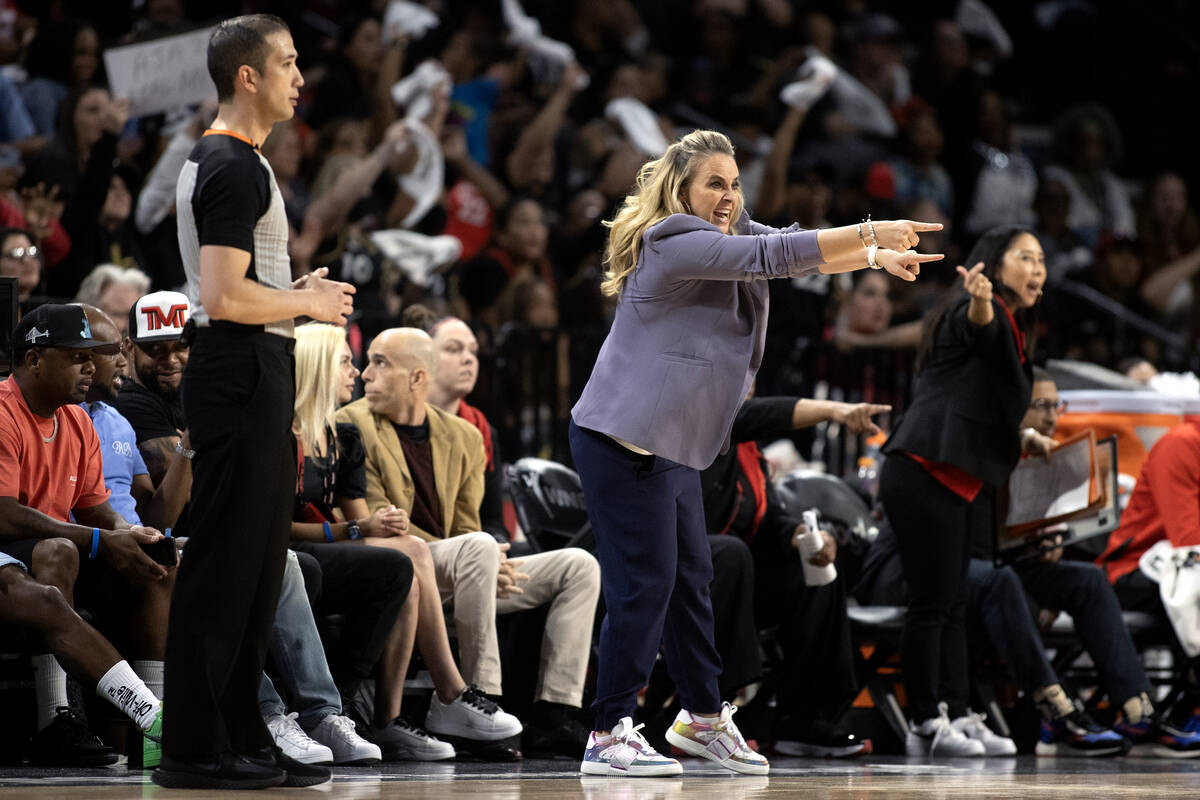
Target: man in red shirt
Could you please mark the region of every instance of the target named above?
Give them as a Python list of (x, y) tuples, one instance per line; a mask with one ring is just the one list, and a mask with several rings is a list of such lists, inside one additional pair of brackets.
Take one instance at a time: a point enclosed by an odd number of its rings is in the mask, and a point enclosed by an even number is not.
[[(79, 602), (128, 628), (136, 658), (161, 661), (165, 646), (166, 618), (174, 572), (154, 562), (140, 547), (163, 538), (157, 530), (129, 525), (108, 503), (109, 492), (104, 486), (100, 444), (87, 412), (80, 405), (92, 383), (94, 353), (118, 348), (93, 339), (84, 308), (74, 305), (42, 305), (22, 318), (14, 329), (15, 365), (13, 375), (0, 385), (0, 552), (27, 567), (32, 578), (71, 607)], [(66, 700), (65, 674), (52, 653), (33, 656), (38, 703), (38, 730), (34, 750), (48, 758), (108, 758), (103, 748), (70, 713)], [(96, 677), (97, 690), (154, 737), (161, 726), (159, 701), (112, 648), (93, 650), (86, 665), (70, 659), (70, 648), (55, 640), (56, 647), (77, 674)], [(3, 618), (46, 632), (50, 617), (45, 610), (22, 605), (21, 594), (6, 598)], [(21, 586), (22, 577), (7, 568), (3, 584)], [(109, 664), (107, 671), (95, 674), (101, 654)]]
[(1158, 585), (1138, 569), (1139, 558), (1155, 543), (1166, 538), (1175, 548), (1200, 546), (1200, 423), (1192, 419), (1167, 431), (1148, 453), (1127, 507), (1122, 514), (1120, 526), (1109, 535), (1108, 545), (1097, 561), (1104, 567), (1125, 608), (1141, 608), (1148, 601), (1151, 609), (1160, 608)]
[[(1105, 569), (1123, 608), (1168, 616), (1158, 583), (1138, 567), (1143, 554), (1160, 542), (1167, 541), (1173, 550), (1200, 547), (1200, 422), (1191, 419), (1167, 431), (1147, 455), (1119, 527), (1109, 535), (1106, 551), (1097, 560)], [(1186, 650), (1195, 650), (1194, 634), (1180, 630), (1173, 617), (1172, 622)], [(1173, 595), (1184, 591), (1184, 573), (1191, 571), (1189, 561), (1182, 565)], [(1193, 691), (1200, 695), (1200, 686), (1193, 686)], [(1200, 717), (1195, 723), (1200, 730)]]

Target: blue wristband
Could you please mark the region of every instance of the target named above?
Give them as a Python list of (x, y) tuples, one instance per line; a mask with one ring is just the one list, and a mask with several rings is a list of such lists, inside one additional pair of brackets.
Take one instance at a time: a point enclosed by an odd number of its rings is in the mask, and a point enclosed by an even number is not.
[(331, 527), (329, 522), (325, 521), (323, 524), (325, 538), (327, 542), (333, 542), (334, 540)]
[(91, 551), (90, 549), (89, 559), (95, 559), (98, 554), (100, 536), (100, 532), (99, 528), (93, 528), (92, 530)]

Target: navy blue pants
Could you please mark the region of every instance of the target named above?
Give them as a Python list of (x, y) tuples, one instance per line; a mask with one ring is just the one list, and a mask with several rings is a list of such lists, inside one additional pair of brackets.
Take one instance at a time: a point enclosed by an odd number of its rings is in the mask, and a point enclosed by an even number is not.
[(1102, 570), (1092, 563), (1068, 561), (1053, 563), (1038, 561), (1021, 562), (1014, 567), (996, 567), (989, 561), (972, 559), (969, 568), (970, 605), (981, 612), (989, 637), (1009, 666), (1019, 687), (1028, 692), (1060, 681), (1049, 663), (1026, 598), (1028, 592), (1038, 607), (1064, 611), (1072, 615), (1079, 638), (1097, 666), (1110, 700), (1118, 705), (1141, 692), (1149, 692), (1149, 685), (1138, 654), (1123, 620), (1117, 597)]
[(714, 644), (714, 627), (709, 588), (713, 575), (711, 552), (707, 537), (698, 471), (664, 458), (635, 454), (604, 435), (570, 424), (570, 448), (582, 482), (589, 517), (594, 531), (607, 613), (601, 627), (595, 710), (595, 730), (609, 730), (623, 717), (634, 715), (637, 692), (647, 684), (661, 643), (669, 674), (679, 691), (682, 707), (698, 713), (714, 713), (722, 706), (717, 683), (723, 667)]

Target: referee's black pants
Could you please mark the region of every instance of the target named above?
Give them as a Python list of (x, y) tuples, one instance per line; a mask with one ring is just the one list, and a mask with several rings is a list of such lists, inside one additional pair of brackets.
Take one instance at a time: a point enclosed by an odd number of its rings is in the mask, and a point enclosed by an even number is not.
[(245, 754), (273, 744), (259, 710), (257, 696), (282, 579), (297, 481), (295, 441), (291, 431), (295, 385), (293, 340), (268, 333), (202, 327), (195, 335), (183, 380), (182, 399), (195, 452), (190, 508), (178, 534), (188, 536), (173, 594), (166, 649), (163, 754), (184, 759), (216, 754), (228, 750)]

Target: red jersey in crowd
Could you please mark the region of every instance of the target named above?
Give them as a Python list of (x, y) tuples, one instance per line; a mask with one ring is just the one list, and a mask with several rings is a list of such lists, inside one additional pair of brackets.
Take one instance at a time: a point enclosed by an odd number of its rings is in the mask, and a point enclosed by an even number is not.
[(1120, 526), (1109, 535), (1107, 548), (1097, 561), (1105, 567), (1111, 583), (1136, 569), (1141, 555), (1158, 541), (1168, 539), (1174, 547), (1200, 546), (1200, 423), (1189, 421), (1170, 429), (1152, 448), (1146, 458), (1127, 507), (1121, 515)]

